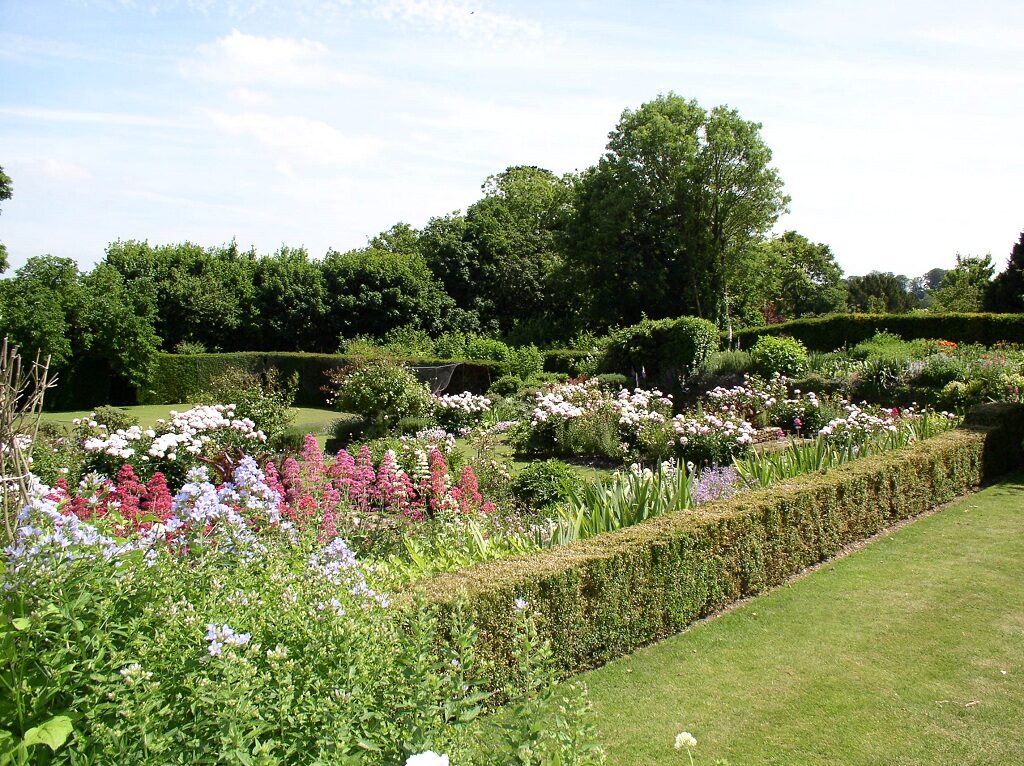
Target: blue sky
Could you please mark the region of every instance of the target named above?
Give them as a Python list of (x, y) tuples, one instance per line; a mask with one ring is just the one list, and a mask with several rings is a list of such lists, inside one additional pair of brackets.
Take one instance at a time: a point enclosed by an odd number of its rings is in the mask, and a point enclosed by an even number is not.
[(283, 245), (306, 246), (313, 255), (363, 246), (367, 238), (401, 220), (420, 227), (432, 216), (464, 208), (478, 198), (485, 178), (512, 164), (539, 165), (560, 173), (594, 165), (622, 111), (671, 90), (709, 106), (726, 103), (762, 127), (793, 203), (778, 226), (830, 244), (847, 274), (879, 269), (917, 275), (934, 266), (950, 267), (956, 254), (992, 254), (1000, 269), (1024, 224), (1024, 104), (1024, 3), (1008, 2), (506, 2), (495, 0), (78, 0), (0, 0), (0, 164), (14, 181), (14, 197), (2, 206), (0, 234), (15, 267), (43, 252), (75, 258), (84, 268), (102, 258), (106, 243), (118, 239), (219, 244), (232, 239), (267, 253)]

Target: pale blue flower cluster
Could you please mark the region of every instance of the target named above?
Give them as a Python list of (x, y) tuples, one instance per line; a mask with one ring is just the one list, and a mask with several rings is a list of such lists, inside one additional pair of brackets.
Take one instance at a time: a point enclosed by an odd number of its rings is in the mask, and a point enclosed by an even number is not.
[(355, 555), (342, 538), (336, 538), (317, 553), (313, 554), (309, 560), (309, 568), (332, 585), (347, 586), (353, 596), (364, 599), (364, 605), (372, 600), (385, 607), (390, 603), (387, 595), (378, 593), (369, 587), (359, 566)]
[(218, 656), (222, 654), (225, 647), (240, 647), (249, 643), (252, 635), (248, 633), (239, 633), (226, 624), (219, 625), (210, 623), (207, 627), (206, 639), (208, 643), (208, 651), (211, 656)]
[(94, 557), (109, 561), (122, 554), (137, 548), (136, 544), (118, 540), (103, 534), (93, 525), (83, 521), (73, 515), (60, 513), (56, 500), (51, 499), (49, 487), (36, 484), (33, 489), (32, 501), (19, 512), (19, 525), (15, 542), (3, 549), (8, 561), (7, 575), (18, 573), (31, 563), (46, 567), (61, 561), (69, 561), (77, 558)]

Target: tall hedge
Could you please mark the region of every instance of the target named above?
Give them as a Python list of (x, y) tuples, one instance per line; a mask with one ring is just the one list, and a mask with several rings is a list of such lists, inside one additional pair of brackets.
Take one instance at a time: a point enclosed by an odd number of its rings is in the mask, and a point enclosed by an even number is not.
[(749, 348), (763, 335), (788, 335), (802, 341), (811, 351), (830, 351), (858, 343), (871, 337), (879, 331), (894, 333), (907, 340), (920, 339), (941, 339), (990, 345), (1000, 341), (1024, 343), (1024, 314), (966, 313), (914, 313), (910, 314), (841, 314), (792, 321), (768, 326), (744, 329), (734, 333), (734, 342), (744, 349)]
[(893, 523), (921, 513), (1022, 464), (1024, 406), (990, 405), (977, 411), (964, 427), (889, 454), (857, 460), (824, 474), (806, 475), (770, 488), (748, 492), (733, 499), (708, 504), (695, 511), (671, 513), (636, 526), (530, 556), (505, 559), (438, 576), (425, 583), (428, 598), (446, 608), (466, 598), (486, 651), (501, 667), (509, 658), (515, 600), (521, 598), (543, 615), (542, 628), (563, 671), (573, 672), (594, 666), (673, 633), (732, 602), (781, 583), (803, 569), (835, 555), (847, 544), (864, 539)]
[[(326, 407), (326, 394), (322, 389), (327, 381), (325, 373), (329, 370), (343, 367), (352, 359), (346, 355), (278, 352), (238, 352), (185, 355), (159, 353), (150, 387), (138, 392), (139, 403), (158, 404), (183, 402), (208, 387), (210, 380), (228, 368), (234, 367), (260, 373), (272, 367), (278, 369), (284, 381), (297, 372), (299, 385), (295, 402), (297, 406)], [(458, 363), (447, 390), (459, 392), (466, 390), (482, 394), (489, 386), (491, 381), (500, 376), (499, 365), (493, 362), (416, 359), (411, 358), (402, 360), (412, 365), (444, 365)]]

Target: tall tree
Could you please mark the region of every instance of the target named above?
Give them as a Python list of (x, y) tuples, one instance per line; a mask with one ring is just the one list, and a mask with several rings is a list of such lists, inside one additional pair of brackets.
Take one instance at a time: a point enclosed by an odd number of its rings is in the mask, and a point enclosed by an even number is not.
[[(10, 177), (4, 171), (2, 166), (0, 166), (0, 201), (5, 201), (11, 199), (13, 192), (13, 184)], [(0, 272), (6, 271), (9, 265), (7, 250), (4, 244), (0, 241)]]
[(597, 166), (581, 176), (575, 216), (567, 238), (569, 266), (586, 301), (590, 320), (604, 325), (635, 322), (645, 313), (653, 317), (690, 314), (712, 318), (724, 326), (729, 324), (729, 280), (753, 239), (768, 231), (788, 204), (778, 172), (770, 166), (771, 152), (760, 136), (760, 124), (743, 120), (735, 110), (720, 105), (707, 112), (695, 102), (670, 93), (633, 110), (626, 110), (609, 139), (607, 151)]
[(991, 255), (979, 256), (963, 256), (957, 254), (955, 267), (945, 273), (938, 288), (932, 292), (931, 310), (957, 312), (977, 312), (982, 310), (984, 302), (994, 271)]
[(905, 313), (917, 307), (917, 300), (909, 290), (909, 279), (904, 275), (896, 275), (890, 272), (873, 271), (863, 276), (851, 276), (846, 281), (848, 293), (848, 306), (853, 311), (879, 313)]
[(988, 310), (999, 312), (1024, 312), (1024, 230), (1019, 239), (1012, 249), (1006, 268), (996, 276), (987, 291), (985, 305)]
[(767, 241), (764, 245), (768, 255), (761, 271), (752, 276), (774, 287), (770, 299), (774, 311), (783, 318), (790, 318), (829, 313), (845, 309), (847, 296), (846, 287), (841, 270), (828, 244), (810, 242), (808, 238), (795, 231), (788, 231)]

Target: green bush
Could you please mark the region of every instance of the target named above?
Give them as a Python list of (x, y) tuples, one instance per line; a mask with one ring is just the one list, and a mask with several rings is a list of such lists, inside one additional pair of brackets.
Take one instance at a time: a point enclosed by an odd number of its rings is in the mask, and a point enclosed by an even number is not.
[(870, 338), (855, 345), (849, 352), (851, 357), (858, 360), (883, 359), (889, 360), (894, 359), (909, 359), (917, 355), (917, 351), (910, 341), (905, 340), (896, 334), (885, 331), (880, 331)]
[(388, 359), (371, 359), (334, 374), (331, 379), (335, 392), (334, 405), (339, 411), (355, 413), (372, 421), (380, 427), (386, 429), (394, 426), (404, 418), (424, 418), (431, 412), (435, 404), (431, 392), (405, 367)]
[(856, 399), (880, 404), (897, 405), (906, 397), (908, 390), (909, 367), (906, 360), (898, 358), (876, 358), (864, 362), (854, 377), (853, 384), (853, 394)]
[(788, 377), (797, 377), (806, 372), (808, 364), (808, 352), (804, 344), (794, 338), (782, 337), (764, 336), (755, 343), (750, 353), (752, 363), (755, 371), (767, 378), (776, 373)]
[(701, 369), (702, 373), (709, 376), (728, 375), (740, 375), (753, 371), (753, 364), (750, 354), (744, 351), (733, 350), (735, 351), (721, 351), (711, 354)]
[(301, 451), (305, 443), (305, 438), (308, 433), (308, 429), (293, 426), (289, 426), (282, 431), (270, 442), (273, 448), (278, 451), (295, 453)]
[(524, 380), (543, 372), (544, 364), (544, 354), (535, 346), (530, 345), (511, 349), (505, 366), (509, 374), (515, 375)]
[(335, 452), (347, 446), (352, 442), (364, 438), (371, 424), (367, 419), (358, 417), (343, 417), (333, 421), (331, 428), (331, 436), (327, 441), (326, 452)]
[(965, 381), (967, 376), (967, 368), (963, 361), (952, 355), (939, 353), (928, 357), (923, 363), (920, 369), (913, 377), (913, 383), (919, 386), (936, 389), (941, 389), (952, 381)]
[(112, 432), (120, 429), (127, 429), (138, 424), (138, 418), (121, 408), (103, 405), (96, 408), (92, 415), (92, 419), (98, 423), (107, 426), (107, 429)]
[(571, 491), (579, 489), (584, 483), (579, 474), (568, 464), (558, 460), (534, 461), (513, 477), (510, 488), (515, 499), (521, 504), (534, 511), (543, 511), (563, 503)]
[(492, 384), (488, 392), (500, 396), (505, 397), (514, 396), (522, 391), (525, 387), (524, 381), (515, 375), (505, 375), (495, 380)]
[(509, 663), (514, 644), (511, 604), (519, 597), (544, 615), (543, 632), (551, 641), (557, 663), (568, 673), (599, 664), (681, 630), (694, 621), (733, 602), (773, 586), (895, 522), (922, 513), (994, 477), (1021, 466), (1024, 406), (992, 404), (973, 413), (966, 426), (901, 450), (848, 463), (828, 473), (801, 476), (776, 486), (709, 503), (692, 512), (670, 513), (632, 527), (531, 556), (497, 561), (431, 579), (426, 585), (430, 599), (450, 610), (458, 599), (468, 597), (473, 621), (486, 639), (482, 648), (496, 663), (496, 672)]
[(960, 343), (979, 343), (989, 346), (1001, 342), (1024, 343), (1024, 314), (1008, 314), (912, 313), (908, 314), (840, 314), (816, 318), (802, 319), (764, 327), (746, 328), (735, 333), (734, 341), (742, 348), (750, 347), (760, 337), (766, 335), (787, 335), (799, 339), (811, 350), (828, 351), (851, 347), (870, 338), (880, 331), (888, 331), (906, 340), (923, 339), (948, 340)]
[(474, 337), (467, 343), (466, 354), (470, 359), (479, 360), (486, 360), (500, 362), (508, 362), (512, 350), (502, 341), (495, 339), (483, 337)]
[(612, 332), (601, 365), (601, 371), (628, 374), (644, 373), (649, 380), (665, 379), (680, 375), (689, 375), (703, 365), (718, 347), (718, 335), (715, 326), (706, 320), (690, 317), (683, 317), (675, 319), (644, 320), (637, 324)]
[(604, 373), (596, 376), (603, 387), (613, 391), (618, 391), (626, 388), (630, 388), (634, 385), (634, 381), (624, 375), (616, 373)]
[(273, 445), (293, 420), (292, 408), (298, 383), (298, 376), (294, 373), (289, 381), (284, 382), (275, 368), (269, 368), (263, 375), (237, 367), (229, 367), (209, 379), (208, 388), (191, 398), (193, 404), (236, 404), (235, 417), (248, 418), (254, 422), (257, 429), (262, 430)]

